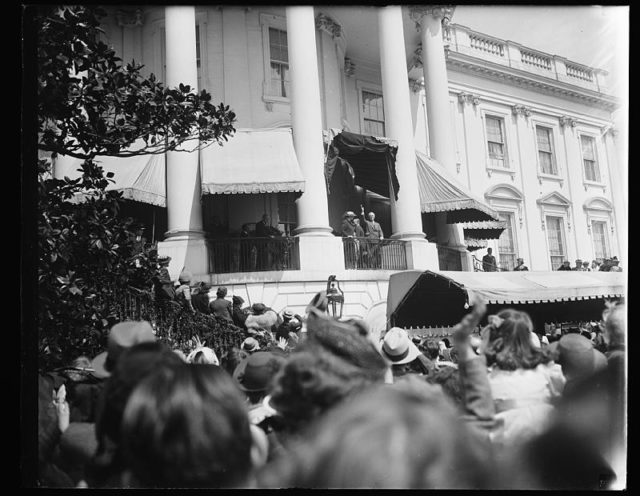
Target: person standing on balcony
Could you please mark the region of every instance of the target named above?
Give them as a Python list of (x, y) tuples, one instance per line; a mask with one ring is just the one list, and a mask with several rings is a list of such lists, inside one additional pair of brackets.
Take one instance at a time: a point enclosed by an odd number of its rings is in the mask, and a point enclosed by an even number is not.
[(210, 310), (212, 314), (216, 317), (220, 317), (232, 322), (233, 322), (232, 313), (232, 302), (225, 299), (227, 292), (227, 288), (223, 286), (219, 287), (216, 293), (216, 299), (212, 301), (209, 305)]
[(567, 260), (565, 260), (561, 266), (556, 270), (561, 271), (570, 271), (572, 270), (570, 264), (571, 263)]
[(380, 259), (379, 244), (382, 239), (384, 239), (384, 235), (381, 227), (379, 223), (375, 221), (375, 212), (370, 211), (365, 218), (365, 211), (363, 206), (361, 204), (361, 216), (364, 223), (365, 235), (367, 239), (366, 246), (366, 250), (368, 253), (369, 260), (368, 261), (370, 266), (375, 267), (380, 267)]
[(356, 233), (356, 229), (354, 220), (356, 216), (354, 212), (350, 211), (346, 211), (343, 215), (343, 219), (341, 229), (342, 237), (351, 239), (345, 240), (345, 255), (346, 259), (345, 262), (348, 268), (357, 268), (358, 248), (358, 240), (355, 239)]
[(514, 267), (513, 271), (527, 271), (529, 270), (527, 266), (524, 263), (524, 262), (523, 258), (518, 258), (516, 267)]
[(497, 264), (495, 256), (492, 255), (492, 249), (490, 246), (487, 250), (487, 254), (483, 256), (482, 261), (483, 271), (490, 272), (497, 271)]
[(360, 219), (356, 217), (353, 220), (354, 224), (355, 236), (357, 251), (357, 257), (359, 265), (363, 267), (367, 254), (366, 247), (364, 243), (365, 234), (364, 230), (360, 224)]
[[(270, 243), (259, 248), (259, 266), (264, 270), (273, 270), (279, 268), (282, 253), (281, 252), (282, 245), (280, 244)], [(260, 221), (256, 223), (255, 232), (257, 238), (273, 238), (282, 236), (282, 232), (270, 224), (270, 219), (269, 215), (265, 213)]]

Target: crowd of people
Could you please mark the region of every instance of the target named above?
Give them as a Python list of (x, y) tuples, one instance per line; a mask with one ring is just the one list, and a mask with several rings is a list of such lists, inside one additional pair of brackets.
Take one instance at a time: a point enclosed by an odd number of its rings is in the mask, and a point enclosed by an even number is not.
[[(570, 261), (566, 260), (555, 270), (564, 271), (588, 271), (586, 272), (597, 271), (622, 272), (617, 255), (610, 258), (604, 258), (601, 262), (594, 259), (591, 263), (587, 260), (576, 259), (573, 267)], [(486, 254), (482, 257), (482, 270), (486, 272), (502, 271), (507, 270), (499, 266), (494, 255), (492, 253), (492, 248), (489, 247)], [(523, 258), (517, 258), (512, 271), (528, 271), (529, 269), (525, 263)]]
[[(626, 474), (619, 469), (626, 450), (626, 312), (624, 303), (608, 304), (601, 321), (589, 333), (587, 323), (569, 330), (550, 325), (537, 331), (526, 312), (508, 308), (487, 317), (484, 302), (473, 298), (469, 312), (446, 339), (412, 335), (394, 326), (375, 339), (364, 321), (329, 317), (326, 292), (317, 293), (302, 316), (286, 310), (279, 314), (259, 303), (245, 313), (240, 296), (227, 301), (225, 288), (219, 288), (208, 310), (233, 321), (236, 310), (243, 314), (247, 338), (233, 350), (211, 349), (196, 337), (193, 350), (187, 354), (158, 342), (148, 321), (122, 322), (111, 327), (107, 349), (96, 358), (79, 357), (66, 370), (39, 376), (39, 486), (44, 487), (132, 488), (214, 488), (607, 489), (624, 486)], [(191, 296), (193, 309), (205, 308)]]

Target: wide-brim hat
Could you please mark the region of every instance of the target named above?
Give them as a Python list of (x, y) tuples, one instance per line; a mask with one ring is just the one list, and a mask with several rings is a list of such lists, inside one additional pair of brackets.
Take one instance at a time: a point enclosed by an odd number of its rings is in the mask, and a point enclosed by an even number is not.
[(283, 317), (287, 319), (289, 319), (293, 318), (293, 312), (289, 310), (285, 310), (283, 313)]
[(242, 305), (240, 304), (244, 303), (244, 299), (240, 296), (238, 295), (234, 295), (232, 298), (232, 302), (235, 304)]
[(252, 306), (252, 311), (256, 314), (261, 314), (265, 312), (266, 311), (266, 307), (264, 304), (260, 303), (254, 303)]
[(252, 337), (248, 337), (243, 341), (241, 345), (241, 349), (249, 352), (256, 351), (260, 349), (259, 341)]
[(92, 375), (98, 378), (106, 378), (110, 376), (117, 360), (123, 351), (137, 344), (145, 342), (152, 342), (156, 340), (151, 324), (146, 321), (124, 321), (116, 324), (110, 329), (107, 346), (107, 350), (97, 355), (92, 361), (91, 366), (93, 370)]
[(349, 217), (356, 217), (356, 214), (352, 211), (346, 211), (343, 215), (344, 218)]
[(270, 352), (261, 351), (252, 354), (240, 362), (233, 372), (233, 377), (236, 381), (240, 389), (249, 393), (266, 391), (270, 385), (273, 378), (280, 369), (286, 360), (284, 357)]
[(393, 327), (386, 333), (380, 346), (380, 351), (382, 355), (394, 365), (406, 364), (412, 362), (421, 354), (419, 350), (409, 337), (408, 333), (403, 329), (397, 327)]
[(198, 353), (201, 352), (203, 353), (207, 363), (213, 365), (219, 365), (220, 363), (218, 358), (216, 354), (213, 349), (208, 347), (204, 346), (203, 347), (199, 347), (190, 352), (187, 356), (187, 363), (192, 363)]

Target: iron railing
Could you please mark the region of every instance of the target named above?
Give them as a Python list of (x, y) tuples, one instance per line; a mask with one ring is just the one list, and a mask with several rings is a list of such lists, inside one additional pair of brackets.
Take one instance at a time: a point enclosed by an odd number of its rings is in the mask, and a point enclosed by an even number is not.
[(405, 270), (407, 267), (405, 242), (400, 240), (384, 239), (380, 240), (363, 237), (345, 237), (343, 240), (343, 246), (345, 265), (345, 269), (370, 270), (374, 270), (378, 269), (387, 270)]
[(486, 271), (484, 266), (489, 266), (486, 268), (493, 268), (489, 271), (501, 272), (499, 271), (509, 271), (513, 270), (513, 266), (509, 266), (508, 263), (497, 265), (490, 264), (486, 263), (479, 259), (474, 255), (472, 255), (473, 263), (473, 267), (474, 271)]
[(251, 237), (243, 238), (229, 238), (208, 240), (209, 250), (209, 272), (218, 274), (225, 273), (291, 270), (299, 270), (300, 266), (299, 247), (298, 237), (284, 237), (264, 238)]

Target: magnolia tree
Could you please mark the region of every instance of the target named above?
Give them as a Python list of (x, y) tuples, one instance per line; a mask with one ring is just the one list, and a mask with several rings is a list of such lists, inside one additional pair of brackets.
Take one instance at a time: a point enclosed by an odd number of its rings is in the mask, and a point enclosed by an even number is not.
[[(38, 38), (37, 51), (38, 73), (38, 144), (40, 155), (48, 158), (38, 160), (38, 299), (38, 338), (41, 367), (64, 364), (80, 354), (91, 355), (103, 342), (114, 300), (122, 288), (147, 286), (156, 271), (155, 263), (143, 254), (136, 255), (133, 242), (137, 226), (132, 219), (122, 219), (119, 215), (121, 193), (105, 190), (113, 178), (113, 173), (105, 174), (94, 160), (96, 156), (125, 157), (144, 154), (158, 154), (177, 149), (195, 150), (213, 143), (222, 144), (234, 131), (235, 114), (224, 104), (214, 105), (207, 91), (194, 92), (187, 84), (167, 89), (153, 75), (142, 77), (142, 66), (133, 62), (124, 64), (100, 38), (99, 20), (107, 14), (97, 7), (83, 6), (58, 7), (42, 6), (36, 17)], [(59, 154), (82, 159), (82, 176), (76, 179), (52, 177), (52, 162)]]

